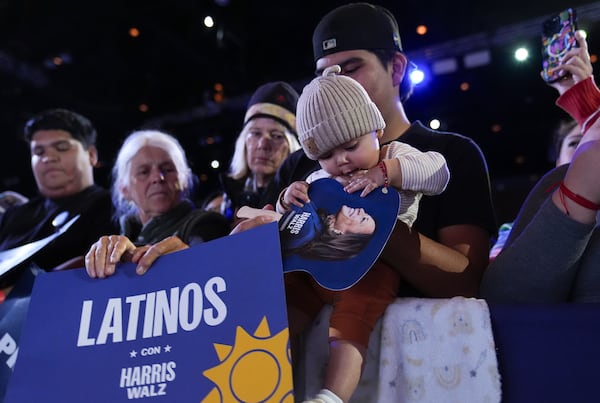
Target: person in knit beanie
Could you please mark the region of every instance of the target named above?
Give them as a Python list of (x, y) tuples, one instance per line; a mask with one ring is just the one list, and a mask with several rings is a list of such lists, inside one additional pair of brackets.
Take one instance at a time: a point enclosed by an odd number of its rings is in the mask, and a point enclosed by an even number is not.
[[(402, 142), (394, 141), (381, 147), (379, 141), (385, 128), (383, 117), (362, 86), (352, 78), (340, 74), (341, 66), (335, 65), (327, 68), (320, 77), (315, 78), (304, 88), (297, 105), (296, 123), (300, 144), (308, 157), (319, 162), (321, 169), (313, 173), (304, 181), (293, 182), (281, 192), (276, 208), (279, 213), (286, 213), (294, 206), (300, 207), (309, 202), (308, 191), (311, 182), (321, 178), (333, 178), (344, 184), (344, 190), (350, 193), (361, 192), (361, 198), (374, 191), (398, 191), (400, 195), (400, 208), (398, 220), (410, 227), (417, 217), (419, 200), (423, 194), (433, 195), (443, 192), (449, 180), (449, 172), (444, 157), (438, 152), (422, 152)], [(361, 280), (347, 290), (333, 291), (325, 289), (303, 272), (285, 272), (286, 292), (292, 344), (292, 359), (296, 358), (295, 338), (318, 313), (325, 303), (334, 305), (330, 321), (329, 359), (323, 388), (315, 398), (305, 402), (346, 402), (353, 394), (358, 384), (371, 331), (374, 325), (397, 295), (400, 274), (389, 266), (376, 263)], [(334, 247), (337, 243), (330, 240), (350, 234), (366, 234), (373, 224), (368, 218), (357, 214), (346, 214), (360, 209), (342, 209), (334, 218), (321, 223), (321, 234), (315, 234), (312, 240), (301, 247), (308, 251), (326, 240)], [(364, 306), (370, 306), (367, 313)]]

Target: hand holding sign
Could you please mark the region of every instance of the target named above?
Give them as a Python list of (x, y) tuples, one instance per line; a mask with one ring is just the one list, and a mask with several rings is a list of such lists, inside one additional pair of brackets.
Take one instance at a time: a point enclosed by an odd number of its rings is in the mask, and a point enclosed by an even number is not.
[(36, 281), (20, 343), (18, 358), (5, 401), (11, 403), (64, 402), (125, 402), (147, 398), (154, 402), (272, 401), (293, 402), (291, 367), (288, 354), (288, 336), (281, 263), (276, 225), (266, 225), (235, 235), (200, 244), (159, 259), (145, 276), (137, 276), (134, 264), (122, 264), (112, 277), (102, 280), (90, 279), (83, 269), (40, 274)]

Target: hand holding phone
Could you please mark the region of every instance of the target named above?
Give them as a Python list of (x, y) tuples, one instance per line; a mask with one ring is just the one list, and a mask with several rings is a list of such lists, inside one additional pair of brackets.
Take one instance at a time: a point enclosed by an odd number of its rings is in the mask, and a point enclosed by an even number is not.
[(560, 63), (563, 56), (571, 49), (578, 46), (575, 34), (577, 27), (577, 21), (575, 9), (569, 8), (544, 21), (542, 27), (542, 76), (545, 81), (549, 83), (555, 82), (563, 78), (566, 74), (560, 67)]

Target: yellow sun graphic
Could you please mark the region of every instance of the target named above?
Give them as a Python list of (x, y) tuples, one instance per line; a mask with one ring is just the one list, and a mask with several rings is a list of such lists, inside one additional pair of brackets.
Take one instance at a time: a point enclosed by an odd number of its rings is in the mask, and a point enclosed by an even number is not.
[(216, 385), (202, 401), (202, 403), (219, 403), (240, 402), (255, 403), (262, 402), (293, 403), (292, 376), (288, 343), (289, 337), (287, 328), (272, 337), (267, 320), (265, 316), (252, 336), (239, 325), (236, 329), (235, 346), (213, 344), (220, 361), (219, 365), (206, 370), (202, 373)]

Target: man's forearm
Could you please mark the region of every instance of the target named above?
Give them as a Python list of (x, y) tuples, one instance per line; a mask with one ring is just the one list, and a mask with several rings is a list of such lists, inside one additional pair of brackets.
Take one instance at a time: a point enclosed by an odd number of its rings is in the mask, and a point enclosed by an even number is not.
[[(455, 241), (446, 240), (452, 247), (436, 242), (417, 232), (399, 223), (390, 238), (381, 256), (384, 262), (393, 267), (400, 272), (403, 278), (427, 297), (439, 298), (456, 296), (477, 297), (481, 278), (488, 261), (489, 242), (485, 231), (472, 226), (456, 226), (452, 231), (452, 236), (446, 238), (455, 238)], [(469, 243), (457, 241), (466, 238), (470, 239)]]

